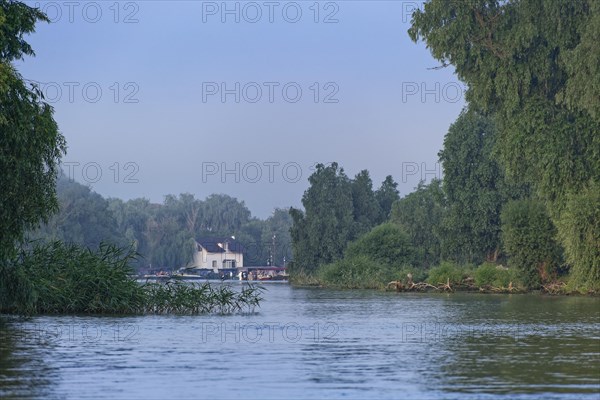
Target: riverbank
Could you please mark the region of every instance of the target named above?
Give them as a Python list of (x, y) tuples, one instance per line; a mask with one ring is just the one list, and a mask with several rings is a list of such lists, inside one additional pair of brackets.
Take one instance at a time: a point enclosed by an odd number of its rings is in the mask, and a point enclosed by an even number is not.
[(460, 266), (450, 263), (442, 263), (442, 265), (426, 270), (417, 270), (413, 268), (406, 268), (394, 273), (374, 273), (369, 270), (358, 271), (351, 266), (343, 271), (332, 270), (331, 265), (319, 269), (313, 274), (302, 271), (290, 274), (290, 283), (297, 287), (318, 287), (334, 289), (365, 289), (401, 292), (454, 292), (499, 294), (536, 293), (567, 296), (571, 295), (600, 296), (598, 285), (591, 284), (586, 287), (576, 286), (570, 283), (567, 276), (557, 277), (532, 287), (525, 286), (518, 270), (490, 263), (486, 263), (478, 267), (468, 266)]

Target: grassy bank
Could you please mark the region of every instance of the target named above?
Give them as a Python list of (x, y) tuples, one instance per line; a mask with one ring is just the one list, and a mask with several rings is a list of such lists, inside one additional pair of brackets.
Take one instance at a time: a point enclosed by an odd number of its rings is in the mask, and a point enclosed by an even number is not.
[(459, 265), (445, 261), (440, 265), (427, 270), (421, 270), (409, 267), (397, 268), (384, 264), (361, 258), (346, 258), (333, 263), (322, 266), (311, 274), (304, 272), (292, 274), (290, 282), (298, 286), (316, 286), (341, 289), (370, 289), (404, 291), (444, 291), (448, 292), (461, 291), (469, 291), (483, 293), (522, 293), (534, 290), (539, 290), (544, 293), (555, 295), (569, 295), (573, 294), (596, 295), (600, 294), (600, 290), (593, 285), (586, 286), (576, 285), (565, 277), (544, 283), (539, 287), (529, 288), (523, 283), (525, 280), (520, 271), (514, 268), (509, 268), (491, 263), (485, 263), (479, 266), (467, 265)]
[(0, 313), (29, 315), (42, 314), (163, 314), (167, 313), (186, 314), (251, 312), (260, 305), (262, 288), (250, 285), (245, 286), (238, 291), (227, 285), (193, 284), (178, 282), (140, 284), (133, 278), (130, 263), (137, 256), (134, 252), (103, 244), (96, 252), (74, 245), (55, 242), (48, 244), (38, 244), (29, 249), (24, 249), (14, 258), (3, 262), (0, 266)]

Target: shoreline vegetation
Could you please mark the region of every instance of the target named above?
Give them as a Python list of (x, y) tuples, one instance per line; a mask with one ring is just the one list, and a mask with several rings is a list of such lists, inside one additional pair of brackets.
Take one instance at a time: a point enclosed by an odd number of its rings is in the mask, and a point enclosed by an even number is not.
[(0, 265), (0, 313), (26, 315), (49, 314), (180, 314), (185, 315), (251, 313), (260, 305), (264, 289), (257, 285), (247, 284), (238, 289), (226, 284), (214, 285), (207, 283), (197, 284), (173, 280), (162, 283), (138, 283), (129, 264), (138, 256), (135, 252), (103, 243), (96, 252), (76, 245), (57, 242), (43, 244), (34, 244), (22, 250), (11, 260)]
[(367, 285), (355, 284), (334, 284), (321, 281), (316, 277), (304, 274), (300, 274), (289, 280), (290, 284), (295, 287), (315, 287), (342, 290), (359, 290), (357, 289), (369, 290), (392, 291), (402, 293), (428, 293), (435, 292), (442, 293), (505, 294), (520, 294), (537, 293), (555, 296), (590, 296), (595, 297), (600, 296), (600, 292), (592, 290), (584, 291), (573, 289), (568, 282), (562, 281), (551, 282), (543, 285), (538, 289), (528, 289), (516, 284), (510, 284), (506, 287), (489, 285), (478, 286), (473, 283), (473, 278), (467, 278), (462, 282), (453, 284), (448, 281), (444, 283), (432, 284), (426, 281), (415, 282), (408, 278), (390, 281), (386, 284), (379, 284), (375, 287)]

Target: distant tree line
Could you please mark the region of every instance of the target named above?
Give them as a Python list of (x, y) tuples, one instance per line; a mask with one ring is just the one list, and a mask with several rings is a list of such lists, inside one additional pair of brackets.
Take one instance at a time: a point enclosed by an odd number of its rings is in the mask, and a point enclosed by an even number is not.
[(58, 212), (37, 230), (30, 234), (30, 239), (57, 240), (96, 249), (101, 242), (109, 242), (124, 247), (132, 246), (141, 256), (135, 263), (138, 268), (173, 269), (188, 265), (192, 260), (196, 240), (201, 237), (234, 237), (246, 248), (244, 261), (245, 265), (265, 265), (270, 262), (281, 266), (284, 259), (291, 260), (291, 240), (289, 232), (291, 217), (286, 210), (277, 209), (265, 220), (252, 217), (244, 202), (223, 194), (212, 194), (204, 200), (196, 199), (193, 194), (167, 195), (162, 204), (151, 203), (148, 199), (140, 198), (127, 201), (114, 198), (105, 199), (88, 187), (67, 178), (63, 175), (57, 182)]

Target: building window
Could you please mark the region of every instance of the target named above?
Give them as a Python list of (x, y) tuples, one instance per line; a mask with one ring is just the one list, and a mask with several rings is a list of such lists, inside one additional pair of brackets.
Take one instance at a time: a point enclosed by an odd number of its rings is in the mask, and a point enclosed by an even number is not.
[(217, 268), (217, 262), (218, 261), (214, 260), (212, 262), (212, 268), (215, 269)]

